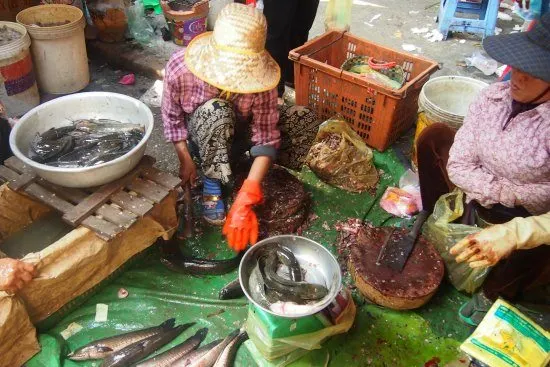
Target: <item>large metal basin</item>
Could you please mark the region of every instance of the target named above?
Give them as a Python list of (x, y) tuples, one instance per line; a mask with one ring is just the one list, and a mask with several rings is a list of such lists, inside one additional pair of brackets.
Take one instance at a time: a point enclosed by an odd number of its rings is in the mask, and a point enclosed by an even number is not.
[[(61, 97), (36, 107), (23, 116), (15, 126), (10, 136), (10, 145), (13, 153), (40, 176), (50, 182), (67, 187), (84, 188), (102, 185), (122, 177), (136, 166), (144, 155), (147, 142), (152, 132), (154, 124), (154, 118), (150, 109), (143, 103), (136, 99), (121, 94), (105, 92), (88, 92)], [(104, 118), (111, 119), (126, 123), (138, 123), (145, 126), (145, 135), (141, 142), (128, 153), (116, 159), (93, 167), (73, 168), (59, 168), (38, 163), (28, 158), (29, 144), (35, 136), (53, 127), (58, 127), (71, 124), (74, 120), (91, 118), (95, 119)]]
[[(250, 248), (242, 258), (239, 268), (239, 277), (241, 286), (246, 296), (253, 304), (266, 312), (277, 316), (289, 318), (295, 318), (302, 317), (314, 314), (322, 310), (326, 307), (334, 300), (341, 288), (341, 270), (337, 261), (329, 251), (317, 242), (304, 237), (292, 235), (278, 235), (262, 240)], [(329, 290), (328, 296), (316, 302), (309, 307), (307, 311), (289, 314), (282, 314), (274, 312), (270, 309), (264, 307), (258, 303), (251, 297), (249, 283), (250, 274), (256, 263), (256, 253), (263, 248), (267, 246), (272, 246), (277, 243), (282, 244), (290, 249), (293, 253), (306, 273), (306, 280), (309, 275), (313, 282), (326, 285)]]

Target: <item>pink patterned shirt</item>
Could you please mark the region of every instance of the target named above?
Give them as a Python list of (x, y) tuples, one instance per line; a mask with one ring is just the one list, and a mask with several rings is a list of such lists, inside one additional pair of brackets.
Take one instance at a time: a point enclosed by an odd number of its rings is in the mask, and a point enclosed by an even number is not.
[[(164, 127), (164, 132), (166, 139), (173, 142), (187, 139), (188, 133), (186, 126), (187, 116), (191, 114), (200, 106), (209, 100), (215, 98), (220, 98), (221, 90), (203, 81), (190, 72), (185, 64), (184, 58), (185, 50), (181, 50), (174, 54), (168, 62), (165, 69), (164, 88), (161, 110)], [(229, 99), (233, 104), (236, 117), (241, 121), (247, 121), (251, 117), (252, 142), (257, 146), (271, 146), (277, 149), (280, 143), (280, 132), (277, 126), (279, 117), (277, 105), (277, 92), (276, 88), (269, 91), (251, 94), (231, 94)]]
[(509, 82), (494, 84), (484, 89), (472, 104), (462, 126), (457, 133), (450, 154), (447, 169), (451, 181), (465, 192), (468, 200), (476, 199), (483, 207), (498, 203), (508, 207), (523, 206), (533, 215), (542, 214), (550, 211), (550, 101), (542, 104), (531, 110), (521, 113), (511, 120), (503, 131), (503, 128), (510, 114), (512, 101)]

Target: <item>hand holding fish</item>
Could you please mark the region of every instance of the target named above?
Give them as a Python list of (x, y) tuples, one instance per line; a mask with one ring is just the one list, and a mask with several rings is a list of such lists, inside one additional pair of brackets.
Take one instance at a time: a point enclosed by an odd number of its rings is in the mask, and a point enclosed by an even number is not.
[(26, 284), (32, 280), (36, 272), (36, 270), (34, 265), (10, 258), (0, 259), (0, 290), (12, 293), (22, 289)]
[(188, 150), (187, 145), (185, 141), (180, 141), (173, 143), (176, 150), (180, 163), (179, 175), (182, 180), (182, 185), (188, 184), (192, 187), (196, 186), (197, 177), (197, 173), (196, 166)]
[(236, 251), (241, 251), (245, 249), (248, 243), (253, 244), (257, 243), (258, 233), (258, 221), (256, 215), (253, 210), (253, 205), (260, 203), (263, 198), (262, 190), (260, 182), (250, 179), (246, 179), (239, 192), (227, 216), (226, 222), (223, 228), (223, 233), (227, 238), (229, 246)]

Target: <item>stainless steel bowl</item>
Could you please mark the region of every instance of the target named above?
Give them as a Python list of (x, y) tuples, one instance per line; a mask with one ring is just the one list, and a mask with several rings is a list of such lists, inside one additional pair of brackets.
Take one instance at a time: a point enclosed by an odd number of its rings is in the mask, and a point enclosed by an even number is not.
[[(138, 164), (145, 152), (147, 142), (152, 132), (154, 124), (154, 118), (150, 109), (141, 101), (125, 95), (106, 92), (89, 92), (87, 93), (79, 93), (55, 99), (36, 107), (23, 116), (15, 126), (10, 136), (10, 146), (14, 154), (40, 176), (48, 181), (62, 186), (83, 188), (98, 186), (110, 182), (123, 176), (131, 170)], [(75, 119), (98, 119), (102, 118), (111, 119), (125, 123), (138, 123), (145, 126), (145, 137), (128, 153), (111, 161), (91, 167), (75, 168), (64, 168), (54, 167), (38, 163), (28, 158), (29, 144), (35, 136), (49, 129), (68, 125)]]
[[(253, 304), (266, 312), (276, 316), (291, 318), (303, 317), (317, 313), (326, 307), (334, 300), (341, 288), (341, 271), (338, 262), (328, 250), (318, 243), (314, 241), (304, 237), (292, 235), (281, 235), (268, 238), (259, 242), (249, 249), (242, 259), (239, 268), (239, 277), (241, 286), (246, 296)], [(315, 283), (325, 284), (329, 291), (327, 296), (311, 305), (306, 312), (287, 314), (280, 314), (264, 307), (258, 303), (251, 297), (249, 283), (250, 274), (256, 263), (256, 255), (258, 251), (267, 246), (272, 246), (277, 243), (287, 246), (294, 254), (301, 266), (306, 272), (306, 278), (313, 279)]]

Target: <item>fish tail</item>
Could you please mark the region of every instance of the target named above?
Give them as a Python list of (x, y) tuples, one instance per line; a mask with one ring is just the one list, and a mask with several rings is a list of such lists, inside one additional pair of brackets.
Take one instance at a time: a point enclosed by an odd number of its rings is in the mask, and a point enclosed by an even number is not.
[(164, 329), (170, 329), (174, 327), (175, 323), (175, 318), (172, 318), (165, 321), (161, 324), (158, 326)]

